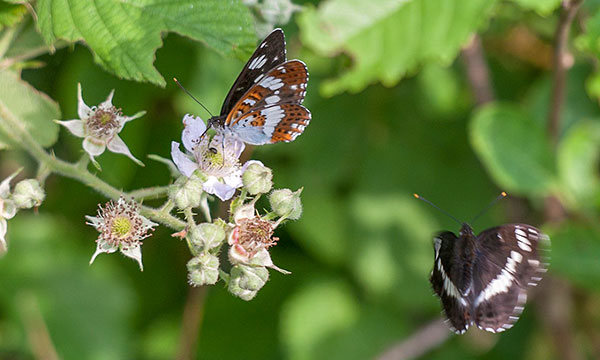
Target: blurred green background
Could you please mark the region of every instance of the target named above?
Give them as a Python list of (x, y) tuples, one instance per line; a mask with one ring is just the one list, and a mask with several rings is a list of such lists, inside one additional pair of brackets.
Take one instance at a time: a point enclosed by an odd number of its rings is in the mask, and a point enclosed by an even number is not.
[[(433, 262), (432, 235), (439, 230), (459, 231), (457, 223), (411, 196), (416, 191), (458, 218), (468, 221), (504, 189), (510, 195), (473, 224), (476, 232), (507, 222), (522, 222), (541, 227), (552, 237), (552, 257), (549, 275), (533, 293), (520, 320), (512, 330), (496, 336), (472, 328), (466, 335), (438, 334), (439, 344), (422, 349), (426, 359), (600, 359), (600, 192), (599, 165), (600, 123), (598, 61), (600, 28), (599, 1), (586, 1), (575, 15), (565, 59), (568, 70), (557, 146), (553, 146), (546, 129), (553, 85), (552, 61), (554, 36), (563, 12), (560, 1), (527, 0), (513, 1), (375, 1), (330, 0), (303, 4), (284, 27), (289, 58), (299, 58), (307, 64), (310, 76), (305, 106), (312, 111), (312, 123), (294, 143), (256, 147), (252, 156), (273, 169), (275, 187), (302, 188), (303, 217), (278, 229), (279, 242), (270, 252), (276, 265), (293, 272), (288, 276), (272, 271), (270, 280), (253, 301), (245, 302), (229, 294), (220, 283), (201, 291), (192, 313), (201, 314), (196, 359), (374, 359), (440, 318), (440, 304), (427, 281)], [(135, 263), (119, 255), (100, 255), (92, 267), (87, 264), (95, 248), (96, 231), (85, 223), (84, 215), (94, 215), (98, 204), (108, 200), (79, 182), (52, 175), (46, 183), (47, 198), (38, 211), (23, 211), (8, 222), (9, 252), (0, 259), (0, 359), (42, 358), (36, 352), (47, 333), (59, 357), (67, 359), (169, 359), (178, 356), (185, 305), (190, 296), (185, 265), (191, 256), (184, 243), (170, 236), (171, 230), (161, 226), (143, 245), (144, 273)], [(76, 83), (81, 83), (86, 104), (98, 104), (115, 88), (114, 104), (129, 116), (143, 109), (148, 114), (128, 124), (121, 134), (133, 154), (147, 165), (142, 169), (125, 157), (108, 152), (98, 158), (103, 170), (97, 176), (125, 191), (172, 182), (167, 167), (145, 157), (148, 153), (170, 158), (170, 142), (180, 140), (184, 113), (209, 117), (170, 80), (164, 87), (120, 79), (96, 64), (89, 48), (80, 41), (30, 59), (21, 73), (23, 79), (58, 102), (64, 119), (77, 118)], [(216, 113), (258, 38), (253, 35), (233, 55), (176, 33), (165, 33), (154, 64), (165, 80), (176, 77), (211, 110)], [(24, 165), (23, 177), (35, 177), (36, 164), (22, 149), (0, 151), (0, 179)], [(467, 75), (473, 59), (482, 61), (489, 74), (491, 98), (479, 100)], [(59, 157), (72, 162), (82, 156), (81, 140), (61, 128), (58, 141), (51, 149)], [(245, 10), (253, 21), (240, 25), (249, 35), (273, 26), (259, 4), (287, 3), (264, 1)], [(550, 198), (558, 199), (565, 210), (557, 219), (548, 214)], [(11, 2), (0, 2), (2, 12)], [(11, 28), (4, 22), (3, 34)]]

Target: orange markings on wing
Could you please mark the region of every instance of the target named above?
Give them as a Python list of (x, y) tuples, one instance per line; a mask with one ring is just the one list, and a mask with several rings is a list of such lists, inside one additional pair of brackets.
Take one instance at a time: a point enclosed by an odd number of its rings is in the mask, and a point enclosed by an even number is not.
[[(233, 107), (226, 119), (225, 124), (230, 126), (238, 122), (254, 109), (260, 108), (268, 105), (279, 104), (301, 104), (305, 96), (308, 77), (307, 69), (304, 63), (298, 60), (290, 60), (272, 69), (267, 73), (248, 90)], [(275, 83), (281, 83), (281, 87), (275, 86), (271, 86)]]

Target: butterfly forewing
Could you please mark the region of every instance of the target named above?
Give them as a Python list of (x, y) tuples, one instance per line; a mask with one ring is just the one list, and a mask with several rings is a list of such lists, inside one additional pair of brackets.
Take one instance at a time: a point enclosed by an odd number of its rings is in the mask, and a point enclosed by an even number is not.
[(231, 88), (222, 106), (220, 114), (224, 116), (228, 115), (234, 106), (240, 99), (251, 87), (256, 79), (278, 65), (284, 63), (286, 59), (285, 40), (283, 31), (280, 29), (275, 29), (265, 38), (257, 48), (246, 64)]
[(462, 333), (467, 330), (471, 322), (468, 304), (460, 289), (460, 285), (459, 266), (454, 264), (455, 250), (457, 239), (456, 235), (450, 232), (442, 232), (435, 237), (434, 242), (434, 247), (435, 257), (434, 268), (430, 277), (430, 281), (435, 292), (441, 299), (445, 315), (448, 319), (451, 325), (451, 329), (458, 333)]
[(256, 80), (256, 82), (240, 99), (234, 106), (226, 119), (225, 124), (231, 126), (235, 125), (245, 114), (253, 110), (272, 105), (293, 103), (297, 104), (301, 104), (304, 98), (306, 91), (306, 86), (308, 79), (308, 73), (305, 64), (298, 60), (290, 60), (278, 66)]
[(493, 332), (503, 331), (512, 327), (522, 311), (527, 298), (527, 287), (537, 284), (546, 268), (541, 252), (546, 251), (549, 243), (548, 237), (532, 226), (521, 224), (510, 224), (488, 229), (475, 238), (469, 225), (463, 224), (459, 238), (450, 232), (439, 233), (434, 240), (435, 261), (430, 280), (436, 294), (440, 297), (445, 313), (455, 333), (463, 333), (472, 322), (482, 329)]
[(523, 224), (509, 224), (486, 230), (477, 237), (477, 251), (480, 255), (475, 258), (473, 269), (473, 284), (472, 301), (474, 321), (479, 327), (487, 331), (498, 332), (510, 328), (517, 319), (522, 311), (527, 298), (527, 287), (536, 285), (541, 278), (541, 274), (546, 271), (544, 260), (540, 254), (546, 247), (547, 236), (534, 227)]

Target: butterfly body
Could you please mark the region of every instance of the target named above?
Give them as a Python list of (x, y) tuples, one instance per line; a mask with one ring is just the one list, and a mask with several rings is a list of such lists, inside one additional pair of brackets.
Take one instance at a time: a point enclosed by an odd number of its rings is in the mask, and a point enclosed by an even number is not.
[(281, 29), (274, 29), (257, 48), (248, 61), (229, 92), (223, 104), (220, 115), (210, 118), (207, 125), (226, 136), (233, 137), (249, 144), (258, 145), (281, 142), (290, 142), (303, 132), (305, 127), (309, 124), (311, 117), (310, 111), (302, 105), (306, 91), (308, 79), (308, 72), (305, 64), (299, 60), (286, 60), (284, 33)]
[(440, 297), (444, 311), (451, 325), (452, 330), (458, 333), (464, 333), (472, 323), (487, 331), (498, 332), (511, 328), (522, 311), (527, 298), (527, 288), (536, 285), (547, 268), (541, 260), (539, 243), (549, 239), (534, 227), (523, 224), (508, 224), (486, 230), (476, 236), (469, 224), (463, 224), (458, 236), (448, 231), (439, 233), (434, 240), (434, 249), (435, 257), (434, 266), (430, 279), (434, 292)]

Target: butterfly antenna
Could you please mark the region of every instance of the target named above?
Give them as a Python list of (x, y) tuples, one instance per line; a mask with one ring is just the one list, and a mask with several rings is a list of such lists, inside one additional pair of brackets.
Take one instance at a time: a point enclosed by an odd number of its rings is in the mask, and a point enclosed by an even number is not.
[(452, 219), (460, 225), (462, 226), (462, 222), (457, 219), (446, 211), (440, 208), (436, 205), (434, 204), (430, 201), (426, 199), (415, 193), (415, 194), (412, 195), (417, 199), (421, 200), (427, 203), (438, 210)]
[(472, 223), (473, 223), (481, 216), (487, 211), (500, 200), (507, 196), (507, 193), (503, 191), (500, 195), (491, 202), (490, 201), (489, 205), (484, 208), (479, 214), (475, 216), (471, 222)]
[(209, 113), (211, 117), (214, 117), (214, 115), (198, 100), (186, 89), (183, 86), (176, 78), (173, 78), (174, 82), (188, 95), (203, 108)]

